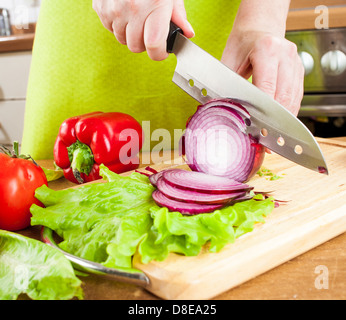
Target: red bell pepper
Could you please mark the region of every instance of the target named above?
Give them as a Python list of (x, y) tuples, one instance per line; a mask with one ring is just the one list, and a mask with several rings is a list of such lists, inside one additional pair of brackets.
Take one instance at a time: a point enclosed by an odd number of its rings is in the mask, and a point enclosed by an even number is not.
[(57, 166), (63, 169), (65, 178), (75, 183), (82, 183), (100, 179), (99, 170), (99, 165), (103, 164), (108, 167), (111, 171), (118, 173), (136, 169), (139, 165), (139, 161), (138, 154), (142, 147), (143, 141), (143, 131), (140, 125), (134, 118), (127, 114), (115, 112), (106, 113), (100, 112), (95, 112), (70, 118), (64, 121), (60, 127), (59, 132), (54, 147), (54, 159)]

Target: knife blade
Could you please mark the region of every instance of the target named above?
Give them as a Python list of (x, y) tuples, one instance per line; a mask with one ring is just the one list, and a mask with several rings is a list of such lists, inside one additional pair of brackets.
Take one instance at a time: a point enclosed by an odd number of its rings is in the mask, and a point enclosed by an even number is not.
[(192, 42), (183, 35), (181, 29), (171, 23), (169, 35), (167, 39), (167, 51), (176, 55), (177, 63), (173, 78), (173, 82), (199, 102), (203, 104), (213, 99), (228, 98), (243, 105), (250, 114), (250, 121), (247, 125), (247, 133), (252, 135), (264, 146), (278, 154), (300, 165), (323, 174), (328, 174), (327, 165), (319, 145), (312, 134), (301, 121), (271, 97), (240, 76), (218, 60)]

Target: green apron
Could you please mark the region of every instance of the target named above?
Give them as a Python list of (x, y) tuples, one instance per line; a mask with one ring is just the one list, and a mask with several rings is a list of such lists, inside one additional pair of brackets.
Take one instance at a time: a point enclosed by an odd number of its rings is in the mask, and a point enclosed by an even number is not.
[[(150, 128), (150, 133), (161, 127), (170, 131), (173, 140), (173, 129), (184, 130), (187, 119), (196, 111), (197, 102), (171, 82), (177, 59), (172, 55), (164, 61), (159, 62), (150, 60), (146, 52), (138, 54), (131, 53), (126, 46), (119, 44), (112, 33), (103, 27), (97, 15), (92, 8), (92, 0), (43, 0), (37, 25), (27, 96), (24, 131), (21, 152), (30, 154), (36, 159), (52, 159), (54, 143), (61, 123), (70, 117), (94, 111), (102, 111), (107, 112), (116, 111), (130, 114), (140, 122), (146, 121), (146, 131)], [(196, 35), (193, 41), (214, 56), (220, 59), (234, 20), (240, 0), (185, 0), (185, 6), (189, 20), (194, 28)], [(145, 148), (149, 148), (148, 140), (156, 140), (147, 134)], [(169, 141), (165, 148), (173, 147), (173, 142)], [(151, 146), (160, 143), (152, 141)]]

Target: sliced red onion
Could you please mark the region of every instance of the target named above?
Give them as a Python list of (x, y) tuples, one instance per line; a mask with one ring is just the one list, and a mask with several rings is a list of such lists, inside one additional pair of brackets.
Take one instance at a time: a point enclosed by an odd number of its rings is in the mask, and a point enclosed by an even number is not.
[(194, 191), (204, 192), (209, 193), (227, 193), (250, 190), (254, 188), (246, 184), (241, 183), (229, 178), (218, 176), (214, 176), (210, 175), (200, 172), (190, 171), (179, 169), (170, 169), (162, 171), (162, 176), (165, 181), (173, 186)]
[(149, 180), (153, 186), (157, 187), (157, 183), (158, 179), (162, 176), (164, 170), (159, 172), (158, 172), (150, 175), (149, 178)]
[(141, 171), (136, 169), (135, 172), (146, 176), (149, 177), (150, 177), (151, 174), (147, 173)]
[(192, 170), (206, 173), (215, 176), (223, 176), (241, 182), (248, 181), (257, 171), (260, 167), (264, 159), (264, 147), (258, 143), (255, 139), (246, 133), (246, 123), (250, 121), (250, 116), (244, 107), (227, 99), (221, 100), (213, 100), (204, 105), (199, 107), (197, 111), (191, 118), (188, 123), (184, 137), (184, 145), (186, 161)]
[(201, 204), (191, 203), (173, 200), (167, 197), (161, 192), (159, 190), (155, 190), (152, 194), (152, 196), (156, 203), (160, 206), (168, 208), (168, 210), (173, 211), (177, 211), (183, 214), (190, 214), (188, 215), (203, 213), (209, 213), (221, 208), (225, 205), (221, 204)]
[[(244, 107), (240, 104), (231, 100), (232, 99), (213, 99), (215, 100), (211, 100), (205, 104), (198, 107), (198, 109), (196, 113), (200, 111), (203, 111), (207, 109), (215, 106), (229, 108), (233, 110), (243, 119), (247, 118), (250, 119), (250, 115), (246, 109), (245, 107)], [(191, 120), (192, 116), (190, 119)]]
[(200, 192), (197, 190), (181, 189), (183, 188), (175, 187), (168, 183), (162, 177), (157, 180), (157, 189), (167, 197), (174, 200), (179, 201), (194, 203), (207, 204), (226, 204), (233, 200), (233, 199), (241, 197), (245, 197), (248, 191), (240, 191), (228, 193), (212, 193)]
[(159, 172), (155, 169), (149, 166), (148, 166), (144, 168), (146, 169), (144, 170), (146, 170), (154, 174)]

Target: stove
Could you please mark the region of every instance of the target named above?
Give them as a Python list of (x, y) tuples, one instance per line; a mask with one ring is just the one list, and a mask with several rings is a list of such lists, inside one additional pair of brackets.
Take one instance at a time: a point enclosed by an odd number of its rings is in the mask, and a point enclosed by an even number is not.
[[(287, 31), (286, 38), (296, 44), (305, 69), (304, 90), (304, 95), (301, 108), (298, 117), (307, 117), (318, 122), (328, 123), (341, 129), (340, 135), (346, 135), (346, 41), (346, 27), (344, 28), (322, 29), (295, 31)], [(329, 136), (325, 133), (324, 136)]]

